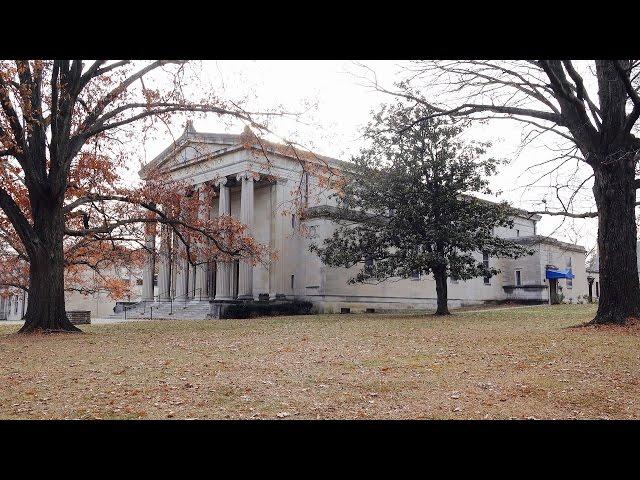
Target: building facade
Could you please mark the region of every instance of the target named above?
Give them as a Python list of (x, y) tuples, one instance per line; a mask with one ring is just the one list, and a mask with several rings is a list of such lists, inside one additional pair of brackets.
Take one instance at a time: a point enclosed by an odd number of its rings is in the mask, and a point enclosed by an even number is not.
[[(134, 268), (123, 268), (116, 271), (108, 271), (109, 275), (128, 281), (130, 285), (130, 294), (125, 297), (113, 299), (106, 290), (95, 289), (95, 293), (87, 294), (76, 291), (66, 291), (65, 296), (65, 306), (67, 311), (89, 311), (92, 318), (106, 318), (114, 313), (114, 308), (119, 302), (130, 303), (135, 303), (142, 300), (142, 287), (143, 281), (141, 270)], [(13, 292), (5, 298), (0, 296), (0, 321), (21, 321), (25, 315), (28, 303), (28, 293), (22, 291)], [(83, 282), (88, 288), (92, 288), (96, 283), (95, 272), (87, 268)]]
[[(206, 301), (213, 300), (279, 298), (311, 300), (319, 312), (339, 312), (345, 307), (352, 311), (409, 309), (428, 310), (436, 307), (435, 283), (431, 275), (372, 284), (349, 285), (347, 281), (354, 272), (348, 269), (327, 267), (309, 249), (310, 243), (319, 243), (338, 227), (328, 217), (328, 210), (336, 205), (331, 193), (316, 176), (305, 172), (297, 155), (285, 148), (248, 142), (245, 135), (199, 133), (189, 124), (181, 137), (142, 169), (140, 175), (144, 179), (160, 171), (169, 181), (186, 182), (196, 190), (204, 184), (215, 185), (217, 195), (202, 215), (230, 214), (248, 226), (255, 239), (278, 252), (278, 258), (265, 265), (252, 266), (244, 262), (210, 262), (194, 267), (183, 260), (175, 261), (170, 254), (172, 239), (168, 228), (162, 227), (158, 236), (146, 238), (147, 246), (157, 253), (149, 255), (143, 274), (142, 298), (146, 300), (177, 298)], [(514, 239), (534, 249), (533, 255), (516, 259), (489, 258), (478, 252), (477, 259), (501, 270), (500, 274), (489, 279), (478, 278), (467, 281), (449, 281), (449, 300), (452, 308), (491, 301), (509, 300), (547, 302), (550, 296), (550, 282), (547, 278), (547, 270), (569, 270), (575, 277), (552, 282), (564, 301), (574, 301), (586, 294), (585, 248), (536, 234), (536, 224), (540, 217), (520, 210), (512, 229), (496, 228), (495, 235)], [(349, 165), (337, 159), (317, 156), (315, 161), (337, 171)], [(304, 218), (298, 218), (288, 206), (301, 195), (306, 207)], [(158, 278), (155, 292), (152, 282), (156, 270)]]
[(12, 292), (5, 297), (0, 296), (0, 321), (10, 321), (21, 320), (25, 315), (28, 298), (28, 294), (24, 291), (20, 291), (18, 292)]

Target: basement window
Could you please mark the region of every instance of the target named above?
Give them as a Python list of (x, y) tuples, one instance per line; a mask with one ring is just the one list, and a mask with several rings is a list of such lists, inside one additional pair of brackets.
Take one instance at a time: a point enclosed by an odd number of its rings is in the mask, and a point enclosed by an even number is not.
[(342, 307), (340, 313), (343, 314), (350, 314), (350, 308)]

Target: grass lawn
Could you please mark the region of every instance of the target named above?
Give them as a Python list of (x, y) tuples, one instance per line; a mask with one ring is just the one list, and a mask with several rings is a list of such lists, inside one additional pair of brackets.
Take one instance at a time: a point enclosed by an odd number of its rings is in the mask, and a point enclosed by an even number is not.
[(244, 320), (135, 322), (123, 324), (84, 326), (85, 334), (15, 336), (16, 325), (0, 326), (0, 419), (65, 418), (164, 418), (305, 419), (510, 418), (640, 418), (640, 327), (566, 328), (589, 320), (595, 312), (594, 305), (537, 307), (478, 312), (461, 312), (449, 318), (411, 315), (327, 315)]

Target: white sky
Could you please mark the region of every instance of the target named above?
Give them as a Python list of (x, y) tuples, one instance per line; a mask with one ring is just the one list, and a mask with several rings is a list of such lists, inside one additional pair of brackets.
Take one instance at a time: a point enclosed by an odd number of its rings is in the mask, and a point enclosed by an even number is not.
[[(228, 99), (245, 99), (248, 109), (281, 109), (294, 112), (305, 111), (303, 124), (289, 120), (275, 119), (268, 126), (280, 136), (294, 141), (321, 154), (346, 160), (361, 147), (360, 133), (371, 114), (381, 103), (393, 101), (391, 97), (368, 88), (357, 75), (364, 73), (354, 62), (348, 61), (210, 61), (202, 62), (201, 81), (221, 92), (221, 96)], [(501, 120), (471, 127), (468, 135), (479, 140), (492, 140), (491, 155), (511, 160), (492, 181), (493, 188), (504, 193), (498, 198), (507, 200), (517, 207), (540, 210), (543, 206), (538, 202), (546, 195), (556, 196), (548, 187), (549, 180), (540, 182), (537, 187), (523, 188), (536, 177), (524, 171), (527, 166), (550, 157), (550, 151), (540, 145), (526, 148), (516, 159), (516, 152), (520, 142), (522, 127), (518, 122)], [(583, 245), (588, 251), (596, 244), (597, 220), (574, 220), (545, 216), (539, 223), (539, 233)], [(141, 152), (139, 161), (148, 162), (171, 142), (171, 134), (177, 139), (184, 127), (184, 119), (176, 118), (165, 138), (149, 141)], [(364, 63), (375, 71), (380, 84), (390, 87), (401, 73), (401, 61), (369, 61)], [(212, 117), (193, 121), (196, 131), (240, 133), (244, 125), (237, 121), (223, 120)], [(593, 204), (589, 188), (581, 203), (584, 211), (591, 209)], [(305, 105), (314, 105), (307, 111)]]

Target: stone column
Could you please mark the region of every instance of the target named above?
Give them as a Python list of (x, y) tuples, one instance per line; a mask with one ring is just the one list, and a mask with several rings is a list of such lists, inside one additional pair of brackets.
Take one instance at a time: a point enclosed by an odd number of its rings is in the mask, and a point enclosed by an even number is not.
[(174, 233), (174, 242), (176, 254), (175, 258), (176, 270), (176, 275), (175, 296), (183, 300), (187, 292), (187, 287), (189, 268), (188, 260), (184, 257), (185, 253), (185, 247), (180, 238)]
[[(253, 236), (254, 198), (254, 178), (252, 172), (244, 172), (237, 175), (237, 179), (242, 182), (241, 187), (241, 197), (240, 220), (248, 229), (247, 233)], [(246, 262), (241, 260), (239, 264), (238, 293), (238, 299), (243, 300), (249, 300), (253, 299), (253, 266)]]
[[(216, 285), (215, 300), (232, 300), (231, 289), (232, 262), (219, 260), (216, 263)], [(230, 195), (229, 188), (227, 185), (227, 179), (223, 177), (216, 182), (220, 189), (219, 194), (219, 216), (225, 215), (230, 216)]]
[[(207, 299), (207, 275), (208, 271), (207, 266), (207, 259), (201, 253), (198, 257), (195, 275), (194, 290), (194, 299)], [(199, 199), (200, 205), (198, 213), (199, 218), (202, 222), (208, 220), (209, 212), (209, 206), (207, 202), (207, 196), (204, 188), (200, 188), (199, 195)], [(202, 243), (201, 247), (204, 248), (206, 245)]]
[(156, 227), (155, 223), (151, 223), (145, 225), (145, 237), (146, 259), (143, 272), (142, 300), (152, 301), (154, 296), (154, 283), (155, 261), (155, 241)]
[(287, 208), (285, 203), (288, 199), (287, 184), (287, 179), (278, 179), (272, 189), (273, 200), (272, 213), (272, 222), (274, 222), (273, 235), (273, 248), (277, 251), (278, 259), (270, 265), (273, 270), (273, 283), (270, 287), (270, 298), (283, 298), (286, 294), (287, 282), (287, 272), (285, 271), (286, 255), (286, 228), (289, 217), (281, 214)]
[(161, 233), (159, 259), (158, 291), (159, 299), (162, 300), (166, 300), (170, 298), (171, 278), (171, 268), (170, 264), (171, 260), (170, 243), (171, 238), (170, 233), (170, 227), (164, 224), (161, 227)]
[(195, 266), (189, 265), (190, 269), (189, 284), (188, 284), (190, 292), (189, 297), (194, 299), (198, 298), (198, 293), (196, 285), (197, 270), (197, 266)]

